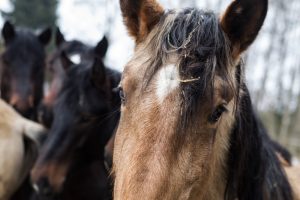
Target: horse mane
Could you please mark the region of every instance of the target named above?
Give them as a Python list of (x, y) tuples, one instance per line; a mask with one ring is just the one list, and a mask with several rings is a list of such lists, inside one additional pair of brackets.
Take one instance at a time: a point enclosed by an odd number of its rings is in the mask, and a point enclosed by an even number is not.
[[(59, 92), (62, 93), (71, 90), (71, 92), (66, 92), (71, 94), (77, 93), (78, 87), (85, 85), (84, 83), (87, 79), (91, 72), (92, 67), (91, 66), (92, 61), (89, 62), (91, 63), (83, 63), (76, 65), (71, 66), (67, 71), (67, 76), (64, 78), (63, 83), (63, 87), (61, 91)], [(117, 88), (121, 78), (121, 73), (117, 71), (107, 67), (105, 67), (105, 73), (111, 83), (113, 88)], [(68, 98), (68, 95), (64, 97)]]
[[(292, 194), (292, 190), (287, 178), (275, 153), (278, 149), (267, 133), (261, 122), (256, 115), (253, 108), (249, 92), (245, 84), (241, 82), (241, 88), (243, 94), (238, 103), (238, 109), (236, 113), (236, 122), (231, 135), (228, 164), (227, 185), (225, 195), (225, 199), (256, 200), (270, 199), (275, 200), (288, 200), (293, 199)], [(238, 67), (241, 68), (240, 64)]]
[[(88, 85), (91, 84), (90, 78), (92, 69), (91, 63), (83, 63), (71, 66), (66, 72), (68, 74), (64, 78), (63, 82), (63, 86), (59, 93), (58, 98), (55, 105), (55, 109), (61, 111), (67, 109), (71, 109), (76, 110), (78, 107), (78, 103), (81, 97), (81, 93), (85, 93), (87, 88), (85, 87), (92, 87)], [(105, 72), (108, 79), (110, 83), (113, 88), (117, 88), (121, 78), (121, 74), (115, 70), (105, 67)], [(118, 94), (114, 94), (112, 101), (115, 103), (115, 98), (119, 102)], [(57, 123), (63, 123), (62, 121), (58, 120)], [(65, 114), (69, 112), (61, 112)], [(66, 105), (65, 102), (69, 102)], [(117, 103), (118, 107), (120, 103)]]
[(219, 19), (213, 12), (209, 12), (193, 8), (189, 8), (178, 12), (171, 10), (165, 13), (158, 25), (150, 34), (150, 39), (146, 41), (146, 47), (150, 47), (155, 55), (153, 60), (147, 60), (150, 64), (145, 74), (145, 85), (146, 87), (158, 70), (166, 63), (172, 54), (176, 54), (179, 58), (180, 70), (180, 75), (184, 79), (196, 78), (201, 77), (202, 83), (206, 83), (200, 87), (204, 90), (212, 81), (213, 76), (218, 70), (219, 75), (226, 78), (228, 65), (232, 62), (229, 58), (230, 50), (229, 43), (225, 34), (219, 24)]

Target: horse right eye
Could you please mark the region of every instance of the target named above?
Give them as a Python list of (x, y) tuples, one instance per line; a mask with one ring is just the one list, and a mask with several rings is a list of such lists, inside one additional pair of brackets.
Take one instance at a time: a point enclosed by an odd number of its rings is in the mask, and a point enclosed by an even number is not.
[(210, 115), (209, 120), (210, 123), (217, 123), (221, 117), (224, 112), (227, 111), (226, 107), (223, 105), (221, 105), (217, 107), (214, 112)]

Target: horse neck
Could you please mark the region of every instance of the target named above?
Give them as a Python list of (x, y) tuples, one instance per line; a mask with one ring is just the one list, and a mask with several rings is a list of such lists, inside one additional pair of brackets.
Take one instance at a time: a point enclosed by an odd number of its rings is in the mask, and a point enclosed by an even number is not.
[(93, 128), (89, 130), (90, 131), (85, 133), (89, 134), (89, 135), (84, 144), (82, 148), (82, 159), (85, 160), (87, 159), (91, 161), (95, 161), (104, 160), (104, 152), (105, 146), (113, 134), (115, 127), (116, 123), (109, 121), (108, 121), (106, 126), (104, 127), (97, 125), (93, 126)]
[(241, 98), (239, 104), (239, 110), (237, 113), (235, 126), (232, 131), (230, 142), (229, 156), (228, 159), (227, 187), (225, 195), (227, 199), (256, 199), (260, 200), (267, 199), (277, 200), (288, 199), (292, 199), (292, 195), (291, 188), (276, 156), (276, 154), (270, 138), (264, 130), (261, 123), (256, 116), (253, 108), (249, 92), (244, 85), (244, 94)]

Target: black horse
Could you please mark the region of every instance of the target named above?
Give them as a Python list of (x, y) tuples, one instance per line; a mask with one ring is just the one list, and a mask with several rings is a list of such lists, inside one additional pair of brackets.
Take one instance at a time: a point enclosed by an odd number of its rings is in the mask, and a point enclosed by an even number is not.
[(17, 29), (10, 23), (6, 22), (2, 30), (2, 35), (5, 42), (5, 50), (1, 57), (1, 68), (2, 74), (0, 79), (1, 81), (1, 97), (11, 105), (24, 116), (31, 119), (36, 120), (36, 110), (43, 96), (44, 68), (45, 70), (45, 47), (49, 42), (51, 38), (51, 29), (47, 28), (38, 35), (36, 35), (31, 31), (23, 28)]
[(64, 76), (65, 78), (67, 68), (72, 64), (69, 63), (69, 59), (61, 59), (62, 54), (66, 54), (65, 56), (71, 57), (75, 55), (78, 60), (79, 58), (78, 62), (88, 62), (93, 59), (94, 51), (93, 53), (93, 48), (77, 40), (67, 41), (61, 31), (57, 28), (55, 36), (55, 45), (56, 47), (54, 51), (48, 56), (46, 68), (47, 73), (50, 75), (51, 79), (50, 86), (39, 107), (38, 112), (38, 118), (39, 122), (49, 128), (51, 127), (53, 120), (53, 110), (54, 104), (60, 91), (62, 87)]
[[(38, 191), (40, 197), (46, 197), (54, 199), (87, 199), (91, 200), (98, 199), (111, 199), (111, 182), (109, 177), (109, 173), (104, 162), (104, 148), (114, 131), (119, 119), (120, 97), (112, 90), (118, 86), (120, 79), (120, 73), (105, 67), (102, 61), (108, 46), (108, 42), (105, 37), (94, 49), (94, 59), (90, 62), (85, 62), (78, 65), (73, 65), (68, 67), (63, 85), (55, 104), (54, 109), (54, 120), (50, 132), (38, 161), (32, 172), (32, 179)], [(62, 63), (72, 63), (63, 51), (61, 57)]]

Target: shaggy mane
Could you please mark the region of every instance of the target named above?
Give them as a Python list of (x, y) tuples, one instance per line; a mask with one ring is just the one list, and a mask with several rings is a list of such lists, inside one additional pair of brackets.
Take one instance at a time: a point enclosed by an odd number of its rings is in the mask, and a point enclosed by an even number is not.
[[(224, 94), (235, 92), (234, 84), (229, 72), (233, 65), (230, 47), (230, 44), (225, 34), (220, 26), (218, 17), (213, 12), (209, 12), (193, 8), (189, 8), (176, 12), (173, 10), (166, 12), (154, 30), (150, 33), (149, 38), (146, 42), (145, 48), (151, 49), (154, 55), (147, 62), (148, 67), (144, 76), (144, 81), (142, 89), (145, 90), (158, 70), (166, 64), (173, 55), (178, 59), (176, 64), (178, 68), (180, 76), (182, 93), (182, 109), (184, 114), (181, 127), (184, 128), (193, 117), (193, 111), (198, 110), (196, 107), (200, 105), (199, 101), (210, 98), (213, 104), (214, 86), (215, 75), (221, 77), (230, 87), (230, 91), (224, 87)], [(236, 93), (234, 98), (238, 98), (238, 93)]]

